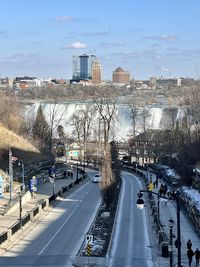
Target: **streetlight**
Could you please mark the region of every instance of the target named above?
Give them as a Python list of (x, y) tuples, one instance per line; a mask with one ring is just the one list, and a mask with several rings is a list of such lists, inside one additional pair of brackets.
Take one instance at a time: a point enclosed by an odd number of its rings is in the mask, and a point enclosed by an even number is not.
[(23, 191), (22, 189), (23, 193), (25, 189), (25, 183), (24, 170), (24, 164), (23, 160), (19, 160), (18, 162), (18, 166), (22, 166), (22, 185)]
[(76, 183), (78, 183), (78, 162), (76, 165)]
[(150, 193), (156, 195), (160, 198), (163, 198), (168, 200), (172, 200), (176, 201), (177, 209), (176, 208), (177, 212), (177, 258), (178, 262), (177, 263), (177, 267), (182, 267), (181, 262), (181, 237), (180, 220), (180, 207), (179, 192), (178, 190), (174, 192), (169, 194), (169, 197), (166, 197), (159, 194), (155, 192), (146, 190), (140, 190), (140, 192), (138, 194), (138, 198), (136, 202), (138, 208), (141, 209), (144, 207), (144, 201), (142, 198), (143, 195), (142, 192), (146, 193)]
[(22, 227), (22, 194), (23, 193), (19, 192), (19, 216), (20, 226), (20, 230)]
[(170, 234), (170, 244), (169, 248), (170, 256), (170, 267), (173, 267), (173, 230), (174, 222), (171, 218), (168, 222), (169, 226)]

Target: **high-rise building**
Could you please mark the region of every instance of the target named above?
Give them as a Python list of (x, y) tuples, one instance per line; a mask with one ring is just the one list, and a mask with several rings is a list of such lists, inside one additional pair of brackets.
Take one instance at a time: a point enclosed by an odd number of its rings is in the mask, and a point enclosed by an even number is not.
[(100, 83), (101, 83), (101, 66), (98, 60), (96, 58), (93, 62), (92, 67), (92, 83), (97, 83), (95, 84)]
[(73, 74), (72, 81), (87, 80), (91, 80), (92, 78), (92, 66), (96, 59), (96, 57), (95, 55), (91, 55), (83, 54), (84, 55), (77, 56), (73, 56), (72, 69), (73, 67)]
[(81, 79), (88, 79), (89, 77), (89, 70), (88, 65), (89, 67), (89, 61), (88, 63), (89, 56), (85, 54), (84, 54), (80, 56), (79, 55), (80, 61), (80, 75)]
[(72, 69), (73, 67), (73, 79), (76, 79), (80, 77), (80, 61), (79, 56), (73, 56)]
[(120, 67), (119, 67), (114, 71), (113, 72), (113, 83), (129, 83), (130, 81), (130, 72), (126, 71), (125, 71)]

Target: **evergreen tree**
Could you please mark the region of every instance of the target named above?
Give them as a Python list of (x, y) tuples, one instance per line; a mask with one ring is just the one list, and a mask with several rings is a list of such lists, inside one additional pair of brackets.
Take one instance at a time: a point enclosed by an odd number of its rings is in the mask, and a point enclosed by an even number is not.
[(60, 140), (63, 142), (65, 141), (65, 137), (66, 137), (64, 130), (64, 127), (62, 125), (58, 125), (57, 130), (58, 135)]
[(49, 145), (50, 135), (50, 129), (48, 124), (45, 118), (43, 111), (42, 106), (40, 105), (37, 111), (37, 113), (35, 121), (33, 125), (32, 131), (33, 137), (35, 140), (39, 141), (39, 143), (42, 147), (46, 147)]

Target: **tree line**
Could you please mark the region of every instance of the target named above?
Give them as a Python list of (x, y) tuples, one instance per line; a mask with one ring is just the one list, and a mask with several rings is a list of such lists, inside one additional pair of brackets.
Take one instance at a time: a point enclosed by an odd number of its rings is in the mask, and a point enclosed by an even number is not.
[[(53, 140), (55, 133), (62, 142), (70, 142), (75, 141), (79, 142), (83, 151), (84, 159), (80, 158), (80, 160), (88, 161), (92, 160), (101, 162), (101, 171), (103, 176), (103, 180), (101, 184), (102, 193), (107, 204), (112, 202), (115, 197), (115, 191), (119, 182), (119, 178), (113, 170), (113, 155), (117, 155), (113, 151), (114, 141), (110, 143), (111, 133), (117, 118), (117, 111), (118, 99), (116, 95), (110, 94), (110, 92), (102, 92), (101, 96), (92, 98), (91, 105), (87, 105), (84, 109), (78, 110), (72, 115), (68, 123), (73, 129), (73, 136), (67, 136), (65, 132), (65, 126), (62, 119), (67, 110), (67, 104), (64, 109), (63, 98), (56, 95), (51, 92), (51, 101), (48, 111), (44, 111), (43, 105), (39, 105), (36, 116), (28, 113), (26, 118), (24, 118), (23, 111), (24, 106), (18, 99), (16, 95), (6, 95), (1, 92), (1, 100), (0, 117), (1, 123), (8, 128), (32, 141), (39, 149), (46, 151), (52, 151)], [(188, 175), (187, 166), (194, 164), (200, 159), (199, 153), (200, 143), (200, 88), (198, 87), (190, 90), (181, 96), (178, 106), (182, 112), (182, 116), (178, 120), (176, 110), (173, 106), (169, 111), (170, 123), (168, 129), (164, 130), (162, 143), (159, 156), (161, 160), (166, 160), (166, 154), (168, 157), (168, 162), (171, 166), (175, 165), (174, 155), (178, 158), (178, 162), (176, 166), (185, 177)], [(149, 109), (145, 106), (142, 109), (137, 107), (137, 100), (132, 99), (129, 104), (129, 116), (132, 126), (131, 138), (135, 138), (139, 133), (144, 132), (148, 129), (148, 121), (150, 117)]]

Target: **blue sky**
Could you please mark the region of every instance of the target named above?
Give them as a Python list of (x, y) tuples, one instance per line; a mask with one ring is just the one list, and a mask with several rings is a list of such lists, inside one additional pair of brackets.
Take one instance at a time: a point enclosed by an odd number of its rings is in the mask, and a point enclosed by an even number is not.
[(72, 55), (86, 54), (95, 54), (100, 59), (104, 79), (111, 79), (113, 71), (119, 66), (131, 72), (131, 77), (135, 79), (147, 79), (152, 75), (168, 77), (181, 76), (198, 78), (200, 72), (200, 0), (194, 0), (104, 0), (98, 1), (90, 0), (0, 0), (0, 75), (12, 77), (23, 75), (36, 76), (40, 78), (54, 77), (71, 79), (72, 71)]

